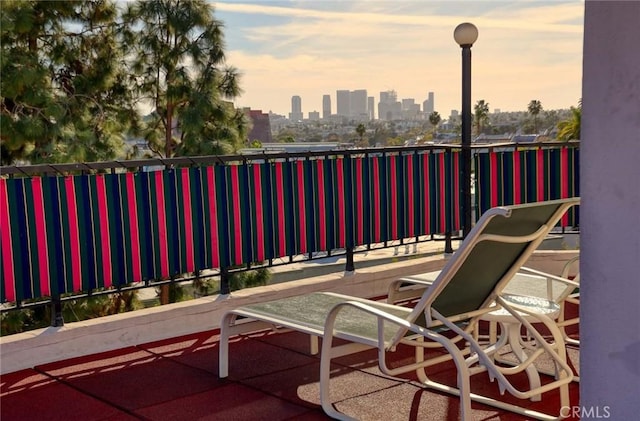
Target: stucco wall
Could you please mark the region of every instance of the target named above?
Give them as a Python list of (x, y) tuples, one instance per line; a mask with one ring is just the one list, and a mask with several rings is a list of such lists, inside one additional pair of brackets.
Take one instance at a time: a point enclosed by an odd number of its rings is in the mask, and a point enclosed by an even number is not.
[(581, 403), (584, 419), (602, 418), (607, 415), (616, 420), (638, 419), (640, 406), (640, 254), (640, 1), (586, 1), (583, 73), (583, 99), (581, 167)]

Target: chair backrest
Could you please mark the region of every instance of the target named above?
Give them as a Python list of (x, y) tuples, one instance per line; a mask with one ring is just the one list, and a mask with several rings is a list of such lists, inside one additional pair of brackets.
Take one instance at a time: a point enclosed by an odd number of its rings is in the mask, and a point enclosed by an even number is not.
[[(565, 199), (494, 208), (485, 212), (448, 262), (430, 287), (426, 289), (423, 295), (408, 318), (412, 323), (423, 313), (426, 318), (426, 327), (441, 323), (432, 318), (432, 309), (452, 321), (469, 319), (476, 312), (486, 311), (509, 281), (524, 264), (535, 250), (570, 207), (579, 204), (579, 198)], [(393, 340), (399, 340), (407, 331), (397, 333)]]

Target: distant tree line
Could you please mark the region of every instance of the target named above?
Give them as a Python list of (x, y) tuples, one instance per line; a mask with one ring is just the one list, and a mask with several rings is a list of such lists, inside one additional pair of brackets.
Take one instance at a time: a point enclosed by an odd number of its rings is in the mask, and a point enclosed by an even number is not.
[(154, 155), (168, 157), (176, 155), (215, 154), (233, 152), (244, 140), (248, 132), (248, 122), (242, 111), (235, 109), (231, 102), (240, 92), (238, 71), (225, 63), (223, 24), (215, 18), (213, 6), (204, 0), (141, 0), (127, 3), (110, 0), (18, 1), (3, 0), (0, 4), (1, 13), (0, 108), (0, 158), (3, 165), (19, 162), (39, 163), (96, 161), (122, 158), (123, 142), (128, 135), (143, 138)]

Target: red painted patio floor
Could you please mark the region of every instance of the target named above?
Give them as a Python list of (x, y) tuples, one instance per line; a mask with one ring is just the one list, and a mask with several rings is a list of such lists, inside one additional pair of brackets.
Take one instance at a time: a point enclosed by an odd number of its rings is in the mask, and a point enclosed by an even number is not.
[[(0, 404), (2, 421), (25, 420), (79, 420), (83, 421), (102, 420), (314, 420), (327, 419), (319, 405), (319, 357), (308, 355), (308, 337), (295, 332), (281, 333), (265, 332), (233, 338), (230, 347), (230, 377), (224, 380), (218, 377), (218, 331), (211, 331), (45, 365), (1, 376)], [(425, 389), (411, 375), (401, 379), (384, 376), (377, 368), (376, 352), (372, 350), (333, 360), (331, 394), (338, 410), (360, 420), (457, 420), (459, 413), (459, 400), (455, 397)], [(521, 420), (522, 416), (473, 403), (473, 420)], [(548, 412), (560, 410), (557, 391), (543, 394), (543, 402), (520, 401), (505, 394), (503, 399)], [(455, 385), (456, 373), (451, 362), (431, 368), (428, 373), (435, 379)], [(472, 377), (472, 389), (499, 397), (496, 384), (489, 382), (485, 373)], [(578, 383), (571, 383), (571, 405), (578, 405)], [(393, 356), (394, 361), (410, 358), (407, 351), (400, 349)], [(578, 365), (579, 351), (569, 348), (571, 363)]]

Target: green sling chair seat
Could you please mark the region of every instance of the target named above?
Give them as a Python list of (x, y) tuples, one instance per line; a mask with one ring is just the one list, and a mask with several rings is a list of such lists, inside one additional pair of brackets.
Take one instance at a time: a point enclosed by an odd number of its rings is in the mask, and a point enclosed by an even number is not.
[[(566, 361), (566, 352), (562, 335), (550, 318), (543, 314), (532, 313), (524, 307), (506, 301), (500, 296), (503, 289), (568, 209), (577, 204), (579, 199), (565, 199), (537, 203), (494, 208), (484, 213), (432, 284), (412, 308), (328, 292), (320, 292), (239, 307), (226, 313), (221, 322), (219, 374), (222, 379), (228, 376), (229, 338), (234, 335), (275, 327), (288, 328), (323, 339), (320, 354), (320, 402), (325, 413), (333, 418), (347, 420), (357, 418), (338, 412), (330, 400), (330, 359), (371, 348), (378, 348), (378, 364), (383, 373), (394, 376), (411, 371), (417, 371), (425, 386), (460, 396), (460, 417), (464, 420), (471, 418), (471, 399), (538, 419), (557, 419), (559, 415), (543, 414), (495, 399), (470, 393), (470, 376), (486, 371), (490, 378), (497, 381), (501, 392), (506, 391), (523, 400), (558, 388), (560, 396), (559, 409), (570, 405), (568, 386), (572, 379), (572, 372)], [(514, 367), (497, 366), (492, 357), (496, 350), (495, 344), (480, 344), (474, 336), (475, 328), (481, 316), (501, 308), (511, 313), (540, 344), (539, 348), (525, 361)], [(422, 368), (433, 363), (423, 358), (423, 349), (435, 343), (445, 348), (457, 369), (457, 388), (430, 380), (421, 374)], [(556, 368), (556, 376), (550, 382), (530, 390), (520, 391), (510, 383), (508, 376), (524, 371), (542, 354), (549, 355)], [(416, 347), (416, 360), (401, 367), (389, 368), (385, 360), (386, 353), (394, 351), (399, 344)], [(552, 334), (554, 340), (548, 343), (523, 315), (545, 325)], [(459, 337), (465, 341), (470, 351), (461, 350), (457, 345)], [(453, 331), (458, 337), (443, 334), (443, 328)], [(347, 341), (335, 346), (334, 337)], [(312, 354), (317, 350), (317, 342), (312, 341)]]

